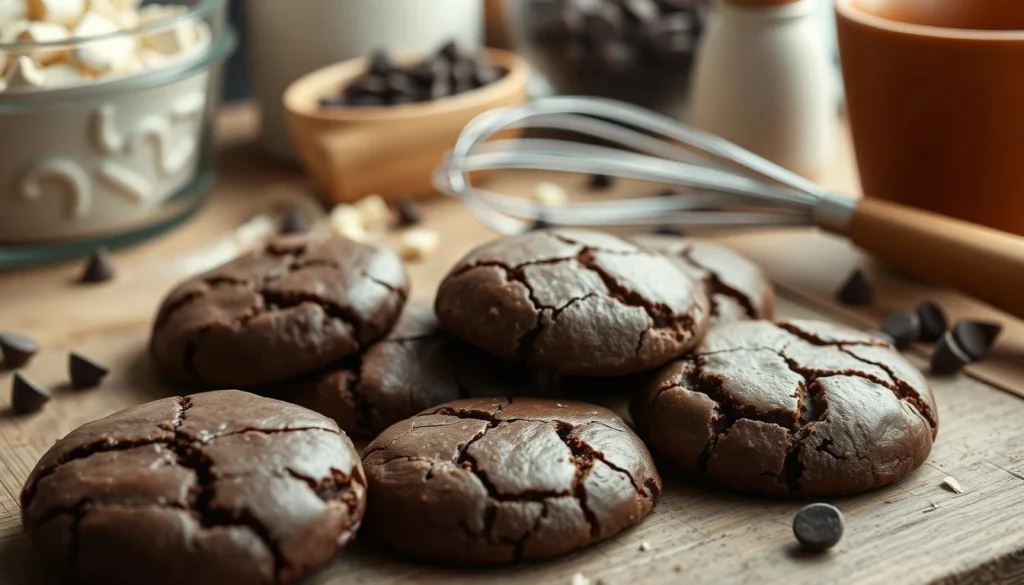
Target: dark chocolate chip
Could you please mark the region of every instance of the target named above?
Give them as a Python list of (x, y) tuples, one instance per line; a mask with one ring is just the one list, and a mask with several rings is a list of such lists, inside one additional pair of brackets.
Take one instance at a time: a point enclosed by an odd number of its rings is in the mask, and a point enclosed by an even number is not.
[(816, 552), (821, 552), (829, 549), (836, 545), (842, 538), (844, 530), (844, 519), (840, 510), (830, 504), (816, 503), (803, 507), (796, 515), (793, 522), (794, 535), (805, 550)]
[(901, 350), (905, 349), (920, 340), (921, 334), (921, 321), (917, 314), (912, 312), (899, 312), (888, 316), (883, 323), (882, 330), (893, 338), (895, 347)]
[(416, 86), (413, 80), (407, 74), (400, 72), (395, 72), (387, 77), (386, 84), (386, 94), (394, 99), (402, 96), (409, 97), (416, 91)]
[(837, 294), (837, 299), (844, 304), (854, 306), (859, 306), (870, 305), (874, 300), (874, 292), (873, 288), (860, 269), (857, 269), (847, 280)]
[(77, 353), (71, 352), (69, 358), (69, 375), (72, 388), (77, 389), (82, 389), (91, 388), (97, 386), (100, 382), (109, 372), (108, 368), (88, 358)]
[(541, 230), (550, 228), (555, 226), (550, 222), (542, 215), (536, 219), (535, 219), (531, 227), (531, 231)]
[(589, 189), (594, 190), (604, 190), (610, 188), (613, 184), (614, 180), (611, 176), (602, 174), (595, 174), (590, 176), (588, 184)]
[(298, 206), (293, 206), (286, 209), (281, 219), (280, 234), (303, 234), (309, 232), (312, 226), (312, 222), (309, 216)]
[(960, 371), (972, 361), (970, 356), (965, 353), (963, 349), (960, 348), (951, 331), (947, 331), (939, 340), (936, 344), (935, 348), (930, 360), (931, 373), (942, 375), (955, 373)]
[(446, 97), (452, 94), (453, 86), (450, 79), (450, 75), (446, 74), (446, 75), (436, 77), (430, 87), (429, 94), (430, 99), (438, 99)]
[(454, 41), (449, 41), (439, 49), (438, 54), (446, 59), (450, 62), (454, 62), (460, 59), (461, 53), (456, 42)]
[(371, 55), (370, 60), (369, 73), (376, 76), (383, 77), (387, 76), (394, 68), (392, 63), (386, 52), (379, 50)]
[(357, 97), (361, 97), (366, 95), (375, 96), (381, 96), (385, 94), (387, 90), (387, 81), (385, 77), (369, 76), (365, 76), (350, 83), (345, 92), (347, 97), (351, 100)]
[[(958, 347), (973, 361), (981, 360), (986, 356), (991, 346), (991, 342), (998, 334), (997, 330), (993, 336), (992, 329), (983, 327), (976, 321), (960, 320), (953, 326), (952, 333)], [(993, 324), (985, 324), (990, 326)]]
[(86, 261), (86, 264), (80, 279), (81, 283), (99, 283), (108, 281), (112, 279), (116, 276), (116, 270), (106, 248), (101, 246), (95, 249)]
[(920, 320), (921, 328), (921, 341), (928, 342), (934, 342), (941, 338), (948, 328), (948, 321), (946, 316), (942, 309), (936, 304), (930, 301), (923, 301), (917, 307), (916, 312)]
[(891, 345), (895, 346), (896, 342), (894, 338), (890, 335), (883, 331), (879, 331), (874, 330), (866, 332), (867, 334), (882, 340)]
[(19, 368), (27, 364), (34, 355), (39, 351), (39, 344), (26, 335), (14, 332), (5, 332), (0, 334), (0, 352), (2, 352), (5, 367), (10, 369)]
[(997, 323), (982, 321), (974, 321), (975, 326), (981, 329), (982, 333), (985, 338), (989, 348), (993, 345), (1003, 330), (1003, 326)]
[(678, 236), (683, 235), (683, 230), (679, 226), (673, 225), (665, 224), (658, 226), (655, 230), (655, 234), (674, 236)]
[(47, 390), (31, 381), (20, 373), (15, 373), (13, 380), (11, 404), (13, 412), (17, 414), (25, 414), (35, 412), (39, 410), (52, 398), (52, 394)]
[(422, 211), (419, 205), (414, 201), (407, 199), (402, 199), (397, 201), (395, 205), (399, 227), (407, 227), (416, 225), (422, 222)]
[(502, 73), (498, 68), (491, 64), (484, 57), (478, 56), (473, 59), (473, 79), (477, 87), (486, 86), (496, 81), (502, 77)]

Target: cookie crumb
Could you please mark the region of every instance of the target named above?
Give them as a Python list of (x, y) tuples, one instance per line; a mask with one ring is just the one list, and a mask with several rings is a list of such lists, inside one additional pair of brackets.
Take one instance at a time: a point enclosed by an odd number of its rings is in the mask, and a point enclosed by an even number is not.
[(577, 572), (573, 576), (570, 582), (573, 585), (591, 585), (591, 580), (585, 576), (581, 573)]
[(942, 482), (942, 486), (957, 494), (962, 494), (966, 492), (955, 478), (951, 477), (946, 477)]
[(355, 202), (354, 206), (362, 220), (363, 229), (371, 230), (384, 229), (392, 223), (392, 216), (391, 211), (383, 198), (375, 194), (371, 194), (366, 196)]
[(647, 552), (651, 549), (651, 545), (646, 541), (642, 541), (639, 546), (639, 551), (643, 552)]
[(438, 232), (434, 230), (423, 228), (416, 228), (405, 231), (401, 237), (401, 256), (408, 260), (422, 260), (428, 257), (435, 252), (439, 245), (440, 240)]
[(338, 204), (330, 211), (330, 227), (332, 232), (338, 235), (360, 242), (364, 242), (369, 240), (369, 235), (365, 229), (362, 216), (358, 210), (353, 206), (348, 204)]
[(685, 571), (687, 567), (684, 563), (677, 563), (674, 567), (674, 571), (678, 573), (681, 573)]
[(535, 186), (534, 195), (537, 201), (548, 206), (562, 206), (568, 204), (568, 195), (566, 190), (558, 184), (548, 181), (541, 181)]

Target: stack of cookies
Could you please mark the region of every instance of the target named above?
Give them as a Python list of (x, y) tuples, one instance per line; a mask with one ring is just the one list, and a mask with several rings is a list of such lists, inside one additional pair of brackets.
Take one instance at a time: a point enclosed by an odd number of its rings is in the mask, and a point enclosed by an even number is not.
[[(490, 243), (471, 252), (452, 269), (438, 289), (434, 309), (407, 303), (408, 281), (400, 260), (386, 249), (342, 239), (282, 238), (173, 290), (157, 314), (150, 350), (161, 372), (181, 383), (210, 388), (244, 388), (273, 398), (228, 389), (160, 400), (84, 426), (56, 444), (33, 471), (22, 497), (26, 527), (45, 556), (87, 582), (181, 581), (249, 583), (287, 583), (325, 563), (361, 527), (373, 540), (415, 558), (457, 562), (500, 563), (552, 558), (611, 537), (646, 517), (662, 490), (650, 448), (663, 464), (748, 492), (795, 496), (827, 496), (857, 492), (893, 483), (923, 464), (938, 428), (934, 400), (924, 378), (884, 341), (836, 325), (809, 321), (769, 322), (775, 300), (770, 286), (752, 263), (712, 243), (669, 237), (628, 240), (586, 230), (543, 230)], [(587, 402), (586, 388), (610, 385), (631, 396), (630, 412), (639, 437), (618, 414)], [(89, 546), (115, 546), (133, 560), (120, 564), (91, 564)], [(346, 434), (373, 440), (358, 457)], [(576, 401), (552, 398), (572, 385)], [(161, 534), (157, 547), (147, 545), (142, 534)]]

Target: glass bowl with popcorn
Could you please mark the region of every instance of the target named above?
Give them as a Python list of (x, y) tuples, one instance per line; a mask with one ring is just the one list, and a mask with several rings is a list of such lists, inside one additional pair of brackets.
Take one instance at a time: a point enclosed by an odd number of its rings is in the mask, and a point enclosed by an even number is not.
[(211, 183), (210, 118), (218, 96), (220, 66), (235, 46), (235, 37), (226, 24), (226, 0), (141, 1), (137, 0), (0, 0), (0, 153), (0, 268), (75, 257), (100, 244), (119, 246), (141, 240), (180, 222), (201, 204)]

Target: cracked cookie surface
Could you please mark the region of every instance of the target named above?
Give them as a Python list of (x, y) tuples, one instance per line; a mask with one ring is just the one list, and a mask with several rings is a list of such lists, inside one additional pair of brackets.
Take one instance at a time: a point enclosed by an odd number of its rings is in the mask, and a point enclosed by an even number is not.
[(634, 242), (665, 255), (674, 261), (679, 268), (694, 279), (704, 284), (706, 293), (711, 301), (711, 325), (723, 325), (739, 321), (763, 319), (771, 319), (774, 313), (775, 297), (773, 287), (756, 264), (727, 247), (703, 239), (653, 235), (642, 235), (629, 238)]
[(679, 270), (669, 258), (608, 234), (593, 231), (560, 229), (536, 231), (486, 244), (470, 253), (455, 266), (439, 287), (435, 308), (444, 327), (463, 339), (504, 359), (520, 358), (530, 364), (566, 375), (615, 376), (649, 370), (685, 353), (695, 346), (708, 326), (709, 303), (701, 285)]
[(461, 398), (474, 397), (534, 396), (547, 393), (544, 377), (518, 362), (505, 361), (467, 344), (442, 331), (432, 309), (427, 306), (413, 304), (408, 306), (391, 333), (362, 354), (309, 375), (280, 383), (266, 390), (266, 394), (312, 409), (336, 420), (341, 428), (353, 436), (372, 438), (394, 423), (412, 416), (428, 408)]
[(618, 416), (606, 409), (584, 403), (527, 398), (481, 399), (454, 401), (393, 425), (364, 450), (363, 463), (371, 495), (364, 529), (384, 544), (413, 557), (476, 563), (504, 563), (555, 557), (607, 538), (636, 523), (649, 513), (661, 491), (661, 481), (646, 447)]
[(184, 282), (171, 292), (158, 312), (151, 339), (151, 352), (160, 369), (177, 380), (223, 388), (248, 388), (279, 381), (323, 366), (358, 352), (386, 335), (400, 314), (408, 292), (408, 280), (400, 259), (390, 250), (341, 238), (290, 237), (273, 239), (261, 249), (242, 256), (210, 272)]
[(884, 341), (828, 322), (793, 320), (784, 322), (748, 321), (711, 329), (695, 355), (669, 364), (645, 388), (633, 395), (630, 410), (636, 425), (656, 453), (685, 470), (705, 476), (739, 490), (779, 495), (816, 496), (856, 493), (896, 482), (923, 464), (929, 454), (939, 426), (934, 398), (924, 376)]
[(58, 442), (39, 460), (21, 493), (23, 525), (43, 558), (78, 581), (110, 585), (127, 584), (254, 585), (287, 583), (328, 562), (357, 531), (364, 513), (366, 485), (358, 455), (347, 436), (330, 419), (300, 407), (238, 391), (221, 391), (160, 400), (122, 411), (80, 427)]

